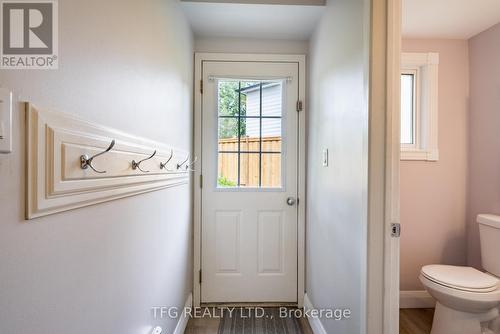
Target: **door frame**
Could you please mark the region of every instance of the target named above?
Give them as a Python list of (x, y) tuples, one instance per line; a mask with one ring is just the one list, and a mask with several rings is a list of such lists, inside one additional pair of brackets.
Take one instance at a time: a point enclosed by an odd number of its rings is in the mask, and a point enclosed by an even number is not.
[(400, 191), (399, 187), (400, 163), (400, 87), (401, 25), (402, 9), (401, 0), (371, 0), (370, 47), (369, 93), (370, 125), (369, 145), (368, 252), (367, 306), (366, 333), (371, 334), (399, 334), (399, 318), (400, 238), (391, 236), (391, 224), (400, 222)]
[(303, 307), (303, 303), (305, 291), (305, 216), (306, 192), (306, 127), (305, 123), (306, 105), (306, 55), (265, 54), (244, 54), (222, 53), (195, 53), (194, 76), (194, 154), (198, 159), (198, 163), (195, 169), (193, 187), (193, 223), (193, 306), (199, 307), (201, 303), (201, 285), (200, 281), (201, 263), (201, 237), (202, 191), (201, 187), (202, 179), (201, 172), (203, 164), (202, 147), (202, 80), (203, 62), (280, 62), (297, 63), (299, 67), (298, 97), (302, 104), (302, 109), (299, 113), (298, 146), (298, 174), (297, 213), (298, 217), (297, 232), (297, 307)]

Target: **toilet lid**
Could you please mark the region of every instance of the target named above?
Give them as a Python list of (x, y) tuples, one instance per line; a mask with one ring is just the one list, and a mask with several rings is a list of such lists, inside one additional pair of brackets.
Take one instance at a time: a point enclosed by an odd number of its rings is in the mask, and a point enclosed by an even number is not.
[(495, 277), (470, 267), (443, 265), (427, 265), (422, 268), (422, 274), (431, 280), (436, 282), (436, 283), (460, 290), (475, 292), (490, 292), (496, 290), (500, 281)]

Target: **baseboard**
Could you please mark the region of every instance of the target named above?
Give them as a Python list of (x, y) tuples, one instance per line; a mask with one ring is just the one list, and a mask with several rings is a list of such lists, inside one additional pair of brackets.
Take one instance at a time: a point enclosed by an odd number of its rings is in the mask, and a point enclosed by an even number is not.
[[(312, 330), (314, 334), (327, 334), (327, 332), (323, 326), (323, 325), (320, 318), (318, 318), (308, 317), (307, 319)], [(309, 299), (307, 294), (305, 294), (304, 299), (304, 308), (307, 312), (307, 310), (315, 309), (315, 307), (314, 307)]]
[(435, 308), (435, 300), (427, 291), (423, 290), (419, 290), (415, 291), (400, 291), (400, 308)]
[[(179, 317), (178, 322), (174, 331), (173, 334), (183, 334), (186, 328), (189, 318), (190, 317), (186, 317), (184, 312), (182, 312)], [(187, 308), (192, 308), (192, 294), (189, 294), (186, 300), (183, 311)]]

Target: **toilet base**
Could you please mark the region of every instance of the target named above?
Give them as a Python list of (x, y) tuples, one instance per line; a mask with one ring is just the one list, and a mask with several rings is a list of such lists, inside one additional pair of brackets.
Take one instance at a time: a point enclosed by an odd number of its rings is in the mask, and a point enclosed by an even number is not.
[[(491, 330), (494, 334), (500, 334), (500, 316), (497, 316), (490, 324), (490, 326), (489, 326)], [(499, 310), (500, 312), (500, 309)]]
[(488, 322), (498, 317), (498, 309), (496, 308), (484, 313), (468, 313), (455, 310), (445, 306), (438, 302), (437, 301), (431, 333), (432, 334), (482, 334), (483, 330), (481, 327), (481, 323)]

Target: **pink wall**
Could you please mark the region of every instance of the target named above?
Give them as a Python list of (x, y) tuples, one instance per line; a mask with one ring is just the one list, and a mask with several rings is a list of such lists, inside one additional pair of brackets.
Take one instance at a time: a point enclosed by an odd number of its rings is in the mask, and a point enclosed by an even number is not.
[[(418, 279), (420, 268), (426, 264), (436, 263), (465, 265), (467, 256), (466, 227), (467, 169), (468, 82), (468, 45), (466, 40), (403, 40), (403, 52), (438, 52), (440, 56), (439, 73), (439, 162), (401, 161), (401, 220), (402, 226), (401, 249), (401, 290), (422, 290), (423, 288)], [(495, 182), (499, 191), (496, 198), (499, 206), (500, 182)], [(497, 181), (500, 181), (500, 169), (497, 168)]]
[(480, 267), (480, 253), (478, 229), (475, 218), (478, 213), (493, 213), (500, 214), (500, 41), (500, 24), (497, 25), (469, 40), (470, 60), (470, 104), (469, 175), (469, 191), (467, 220), (468, 242), (468, 263), (473, 266)]

